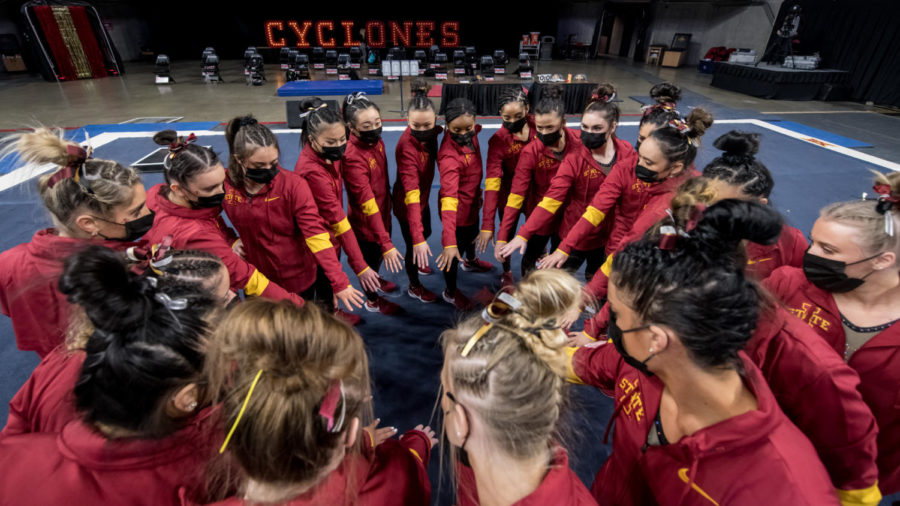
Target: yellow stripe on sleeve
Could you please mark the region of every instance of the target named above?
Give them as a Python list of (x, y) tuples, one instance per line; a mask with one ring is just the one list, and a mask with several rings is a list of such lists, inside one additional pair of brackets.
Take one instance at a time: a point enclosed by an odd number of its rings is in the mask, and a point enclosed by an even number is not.
[(405, 197), (405, 204), (407, 205), (420, 203), (420, 190), (417, 189), (406, 192)]
[(561, 206), (562, 202), (556, 200), (549, 197), (544, 197), (538, 206), (546, 210), (552, 214), (555, 214), (559, 207)]
[(499, 191), (501, 184), (501, 178), (486, 178), (485, 183), (485, 191)]
[(610, 277), (612, 261), (613, 261), (613, 256), (611, 253), (606, 259), (604, 263), (601, 267), (600, 269), (602, 273), (608, 277)]
[(877, 506), (881, 501), (882, 497), (877, 482), (870, 487), (864, 489), (852, 490), (847, 490), (835, 489), (842, 506)]
[(585, 384), (577, 375), (574, 370), (573, 363), (574, 355), (579, 348), (577, 347), (565, 347), (565, 351), (567, 356), (566, 375), (566, 380), (571, 383), (584, 385)]
[(583, 216), (586, 220), (590, 222), (592, 225), (597, 226), (603, 221), (606, 215), (602, 212), (592, 206), (588, 206)]
[(340, 221), (336, 223), (331, 225), (331, 229), (332, 229), (336, 236), (338, 236), (352, 229), (347, 218), (345, 217)]
[(512, 193), (510, 193), (507, 200), (506, 205), (507, 207), (511, 207), (515, 209), (521, 209), (524, 199), (522, 196)]
[(267, 287), (270, 281), (262, 273), (255, 269), (254, 271), (244, 288), (245, 294), (251, 296), (261, 296)]
[(441, 211), (451, 211), (456, 212), (458, 208), (458, 199), (451, 197), (445, 197), (441, 199)]
[(307, 245), (312, 253), (316, 253), (323, 250), (333, 247), (333, 246), (330, 240), (330, 236), (327, 232), (323, 232), (323, 233), (312, 236), (305, 239)]
[(422, 459), (416, 450), (415, 450), (411, 448), (408, 449), (417, 460), (424, 465), (424, 463), (422, 460)]
[(379, 209), (374, 197), (363, 203), (361, 207), (363, 212), (366, 216), (370, 216), (379, 212)]

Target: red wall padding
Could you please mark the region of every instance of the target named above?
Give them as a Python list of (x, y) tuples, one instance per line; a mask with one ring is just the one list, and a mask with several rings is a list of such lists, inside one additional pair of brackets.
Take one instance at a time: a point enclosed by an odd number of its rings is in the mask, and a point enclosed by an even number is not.
[(108, 75), (103, 56), (98, 44), (95, 33), (89, 20), (84, 6), (68, 6), (85, 54), (89, 62), (92, 71), (93, 77), (105, 77)]
[(68, 50), (63, 40), (52, 10), (51, 6), (35, 6), (34, 10), (42, 29), (44, 36), (48, 43), (57, 68), (57, 72), (60, 79), (72, 80), (76, 79), (77, 75)]

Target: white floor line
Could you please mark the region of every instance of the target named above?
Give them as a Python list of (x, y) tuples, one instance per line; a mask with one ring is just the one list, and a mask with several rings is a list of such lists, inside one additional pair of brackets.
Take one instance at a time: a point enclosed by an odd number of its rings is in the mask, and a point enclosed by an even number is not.
[[(900, 171), (900, 163), (896, 163), (848, 148), (842, 147), (814, 137), (789, 130), (759, 119), (717, 119), (714, 124), (749, 124), (818, 146), (830, 151), (857, 159), (870, 164), (894, 171)], [(54, 164), (28, 164), (10, 173), (0, 176), (0, 192), (15, 186), (54, 169)], [(118, 139), (145, 138), (152, 136), (155, 132), (105, 132), (92, 137), (90, 141), (92, 147), (96, 149)], [(180, 133), (186, 135), (192, 132), (199, 137), (206, 136), (224, 136), (224, 131), (204, 130), (206, 131), (185, 131)], [(273, 129), (274, 134), (300, 134), (298, 129)], [(399, 126), (384, 126), (383, 131), (396, 132), (406, 130), (406, 125)], [(501, 128), (501, 124), (494, 123), (481, 126), (483, 130), (493, 130)], [(621, 121), (619, 126), (638, 126), (640, 121)], [(567, 127), (578, 128), (581, 124), (577, 122), (567, 122)], [(171, 125), (177, 128), (177, 123)]]

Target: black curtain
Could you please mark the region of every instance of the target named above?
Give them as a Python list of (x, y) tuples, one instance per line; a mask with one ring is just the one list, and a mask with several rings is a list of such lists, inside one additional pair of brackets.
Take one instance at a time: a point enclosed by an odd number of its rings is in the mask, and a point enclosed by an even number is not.
[(880, 105), (900, 106), (900, 28), (900, 0), (800, 0), (783, 2), (769, 44), (774, 40), (774, 30), (780, 27), (787, 10), (798, 3), (802, 10), (798, 37), (799, 44), (794, 47), (797, 54), (811, 54), (818, 51), (822, 58), (822, 67), (846, 70), (851, 73), (852, 99), (860, 101), (870, 101)]

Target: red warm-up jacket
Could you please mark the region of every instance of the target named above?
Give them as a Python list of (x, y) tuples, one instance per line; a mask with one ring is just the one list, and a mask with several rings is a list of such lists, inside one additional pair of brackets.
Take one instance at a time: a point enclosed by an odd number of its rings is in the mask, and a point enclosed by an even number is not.
[[(514, 234), (521, 210), (524, 204), (526, 216), (530, 214), (549, 187), (563, 160), (570, 154), (583, 147), (578, 135), (574, 130), (563, 127), (563, 135), (565, 135), (565, 145), (562, 153), (555, 153), (538, 139), (533, 140), (523, 148), (516, 167), (509, 195), (505, 204), (501, 226), (497, 235), (497, 242), (507, 242)], [(542, 235), (554, 235), (561, 217), (557, 217), (551, 224), (534, 232)]]
[(484, 199), (481, 230), (495, 232), (495, 219), (499, 205), (505, 205), (509, 195), (516, 167), (523, 148), (531, 141), (537, 138), (533, 115), (528, 115), (526, 122), (529, 128), (528, 140), (522, 141), (507, 129), (501, 126), (495, 134), (490, 136), (485, 171), (485, 182)]
[[(425, 241), (422, 219), (423, 210), (428, 208), (431, 188), (434, 179), (435, 165), (437, 153), (437, 139), (433, 140), (429, 143), (423, 143), (415, 139), (411, 133), (411, 128), (407, 127), (399, 139), (395, 151), (397, 167), (397, 178), (393, 187), (393, 204), (394, 214), (401, 223), (408, 223), (413, 244), (417, 246)], [(442, 127), (437, 127), (436, 136), (443, 131)]]
[(449, 131), (446, 132), (440, 146), (437, 163), (439, 172), (440, 184), (439, 194), (442, 227), (442, 244), (444, 248), (457, 246), (456, 231), (457, 226), (469, 226), (478, 223), (478, 212), (481, 206), (481, 184), (483, 173), (482, 159), (477, 135), (481, 130), (481, 125), (475, 125), (475, 135), (472, 140), (474, 148), (459, 146), (450, 136)]
[(610, 423), (615, 422), (612, 453), (595, 478), (591, 491), (601, 505), (637, 505), (654, 504), (755, 506), (764, 505), (839, 505), (826, 471), (809, 440), (788, 419), (779, 407), (761, 372), (745, 354), (740, 355), (744, 370), (744, 382), (757, 400), (757, 409), (730, 418), (665, 445), (651, 446), (647, 444), (648, 433), (653, 429), (664, 387), (658, 376), (648, 377), (626, 364), (612, 344), (599, 343), (575, 349), (572, 357), (570, 380), (594, 386), (613, 394), (616, 408)]
[(222, 207), (231, 222), (237, 230), (243, 242), (247, 261), (256, 266), (268, 278), (291, 292), (301, 293), (309, 288), (316, 280), (316, 263), (323, 268), (336, 293), (349, 287), (349, 281), (342, 269), (336, 250), (331, 242), (329, 233), (320, 217), (311, 190), (304, 179), (289, 171), (280, 169), (276, 177), (254, 195), (249, 195), (244, 188), (236, 188), (227, 178), (225, 184), (226, 194)]
[[(359, 454), (346, 456), (337, 469), (333, 471), (319, 484), (299, 496), (287, 501), (269, 504), (284, 506), (372, 506), (393, 505), (426, 506), (430, 504), (431, 488), (427, 470), (431, 449), (430, 439), (420, 431), (411, 430), (398, 439), (388, 439), (373, 448), (371, 439), (365, 436)], [(214, 504), (225, 506), (241, 506), (255, 504), (240, 498), (231, 498)], [(182, 505), (190, 506), (195, 503), (185, 500)]]
[[(563, 202), (568, 202), (559, 230), (559, 237), (565, 237), (582, 216), (608, 175), (604, 173), (601, 166), (593, 157), (590, 150), (582, 145), (579, 149), (566, 157), (551, 182), (550, 188), (545, 192), (541, 201), (531, 214), (523, 227), (520, 228), (517, 235), (527, 240), (538, 230), (542, 230), (553, 223), (555, 214)], [(575, 245), (576, 250), (589, 251), (604, 247), (609, 238), (614, 220), (606, 220), (602, 223)], [(631, 144), (621, 139), (613, 138), (616, 161), (609, 172), (610, 176), (614, 171), (627, 170), (633, 166), (637, 157)]]
[(73, 420), (58, 433), (35, 433), (7, 437), (0, 440), (0, 504), (31, 504), (47, 506), (83, 506), (103, 504), (120, 504), (156, 506), (180, 504), (179, 494), (203, 497), (206, 465), (215, 451), (213, 435), (220, 430), (217, 413), (209, 408), (200, 413), (178, 432), (163, 439), (140, 439), (132, 438), (108, 439), (80, 420)]
[(9, 410), (7, 424), (0, 434), (0, 438), (21, 434), (48, 432), (55, 433), (60, 432), (65, 425), (77, 418), (73, 390), (81, 371), (85, 355), (83, 351), (68, 352), (62, 346), (47, 354), (9, 403)]
[(62, 272), (63, 262), (67, 257), (91, 245), (101, 245), (114, 249), (123, 250), (134, 243), (61, 237), (54, 228), (37, 231), (30, 242), (18, 245), (0, 254), (0, 311), (11, 319), (18, 349), (25, 351), (35, 351), (42, 358), (64, 342), (69, 323), (69, 306), (65, 296), (58, 291), (58, 281)]
[(330, 229), (332, 239), (337, 241), (347, 254), (349, 265), (358, 276), (370, 268), (366, 263), (363, 257), (358, 243), (343, 207), (343, 191), (342, 160), (330, 163), (321, 156), (307, 143), (303, 148), (295, 167), (294, 172), (304, 178), (312, 191), (320, 214)]
[(747, 243), (746, 250), (748, 260), (747, 273), (759, 280), (765, 279), (776, 269), (782, 266), (802, 267), (804, 254), (808, 247), (808, 243), (802, 232), (794, 227), (785, 224), (776, 243), (768, 246), (755, 243)]
[(859, 389), (874, 415), (878, 425), (878, 453), (879, 487), (884, 495), (900, 492), (900, 322), (895, 323), (871, 339), (850, 356), (846, 358), (846, 338), (840, 312), (831, 293), (824, 291), (808, 281), (801, 268), (785, 266), (775, 270), (763, 283), (775, 295), (781, 299), (792, 313), (802, 320), (819, 335), (859, 374), (861, 382)]
[(394, 249), (390, 236), (391, 226), (391, 195), (386, 154), (383, 139), (374, 145), (362, 142), (359, 138), (351, 134), (342, 164), (342, 174), (347, 186), (349, 218), (350, 223), (358, 239), (380, 244), (383, 254)]
[(147, 190), (147, 206), (156, 212), (153, 228), (144, 236), (151, 244), (161, 243), (165, 236), (172, 236), (172, 247), (178, 249), (192, 249), (206, 251), (221, 258), (229, 273), (232, 290), (243, 290), (246, 295), (267, 297), (273, 300), (287, 299), (302, 307), (304, 301), (299, 295), (289, 292), (277, 284), (271, 281), (254, 266), (235, 253), (231, 248), (238, 237), (225, 223), (221, 216), (221, 208), (192, 209), (181, 206), (170, 201), (167, 197), (168, 189), (165, 184), (159, 184)]

